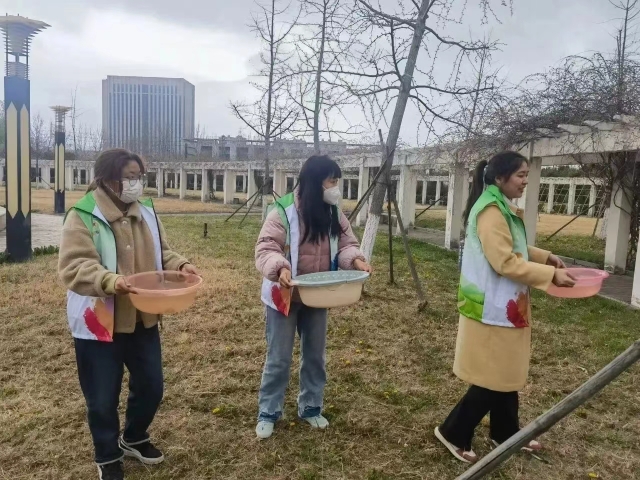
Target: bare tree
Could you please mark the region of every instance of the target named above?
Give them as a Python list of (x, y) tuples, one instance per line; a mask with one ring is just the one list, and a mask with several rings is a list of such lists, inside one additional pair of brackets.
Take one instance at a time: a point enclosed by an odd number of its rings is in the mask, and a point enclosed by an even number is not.
[(51, 132), (47, 126), (45, 126), (45, 122), (41, 115), (38, 113), (31, 119), (31, 151), (36, 160), (35, 177), (36, 185), (38, 186), (40, 182), (39, 167), (39, 160), (49, 157), (51, 152), (52, 142)]
[[(615, 50), (610, 54), (597, 52), (590, 56), (572, 56), (565, 59), (561, 65), (546, 72), (530, 76), (523, 81), (505, 101), (496, 102), (489, 126), (492, 136), (505, 146), (523, 144), (541, 137), (564, 135), (567, 150), (571, 151), (572, 144), (586, 135), (590, 138), (594, 151), (601, 150), (601, 128), (617, 120), (640, 115), (640, 62), (637, 45), (632, 34), (634, 23), (640, 13), (640, 0), (622, 0), (611, 4), (621, 12), (620, 25), (615, 34)], [(572, 155), (575, 162), (579, 165), (583, 175), (589, 178), (597, 188), (604, 188), (603, 208), (598, 213), (604, 216), (603, 227), (606, 227), (607, 207), (611, 201), (611, 196), (622, 191), (632, 205), (631, 216), (632, 220), (630, 249), (627, 261), (628, 267), (634, 262), (640, 221), (640, 181), (637, 177), (635, 168), (636, 152), (625, 150), (624, 145), (620, 145), (617, 152), (607, 152), (596, 155)], [(601, 237), (606, 233), (604, 228)]]
[(253, 132), (264, 141), (264, 158), (265, 164), (264, 179), (261, 188), (262, 193), (267, 193), (270, 168), (270, 149), (272, 141), (290, 132), (298, 119), (298, 111), (296, 105), (292, 103), (286, 89), (286, 85), (278, 79), (291, 55), (287, 48), (287, 43), (289, 36), (297, 21), (298, 15), (290, 22), (280, 21), (289, 5), (280, 8), (278, 0), (270, 0), (267, 5), (257, 4), (258, 11), (253, 18), (252, 29), (264, 44), (264, 49), (260, 54), (261, 67), (252, 85), (259, 91), (261, 97), (253, 104), (231, 102), (231, 108), (234, 114), (238, 118)]
[[(465, 86), (461, 80), (461, 70), (464, 59), (469, 59), (471, 53), (494, 48), (495, 44), (479, 41), (467, 41), (453, 39), (438, 29), (452, 22), (453, 0), (423, 0), (399, 1), (397, 13), (386, 13), (367, 0), (357, 0), (355, 14), (360, 20), (358, 35), (362, 38), (359, 50), (352, 54), (358, 61), (337, 69), (342, 86), (360, 101), (364, 111), (373, 123), (383, 123), (393, 104), (393, 114), (388, 129), (386, 147), (392, 160), (399, 143), (400, 132), (407, 105), (411, 102), (420, 112), (420, 127), (426, 128), (427, 134), (437, 132), (436, 123), (457, 123), (460, 128), (468, 129), (468, 125), (458, 122), (449, 108), (452, 99), (466, 95), (473, 95), (477, 90), (475, 83)], [(371, 256), (385, 199), (385, 184), (378, 184), (373, 191), (369, 212), (362, 243), (363, 252), (367, 258)], [(447, 69), (451, 72), (448, 79), (438, 84), (436, 71), (440, 65), (436, 62), (446, 49), (449, 53)], [(494, 15), (491, 0), (480, 0), (479, 5), (485, 20)], [(427, 69), (418, 64), (418, 56), (421, 50), (425, 50), (431, 58), (431, 66)], [(391, 161), (386, 162), (386, 152), (382, 162), (383, 170), (391, 170)], [(466, 7), (466, 3), (460, 12), (457, 21), (461, 21)], [(384, 171), (382, 178), (386, 178), (388, 172)], [(496, 2), (506, 6), (507, 2)]]
[(71, 108), (70, 113), (72, 141), (75, 159), (79, 159), (78, 143), (78, 139), (80, 135), (78, 121), (78, 119), (81, 114), (78, 110), (77, 105), (77, 85), (72, 93), (71, 100)]
[[(312, 136), (315, 154), (321, 153), (321, 135), (325, 134), (331, 139), (332, 133), (340, 138), (361, 134), (363, 130), (351, 122), (343, 108), (353, 103), (354, 99), (338, 86), (336, 70), (341, 66), (342, 59), (347, 55), (356, 37), (353, 34), (353, 21), (350, 17), (352, 5), (340, 0), (300, 0), (302, 15), (298, 22), (299, 32), (292, 41), (295, 52), (295, 56), (282, 80), (288, 82), (292, 101), (297, 104), (302, 115), (301, 125), (296, 133), (304, 137)], [(336, 125), (338, 118), (340, 125)]]

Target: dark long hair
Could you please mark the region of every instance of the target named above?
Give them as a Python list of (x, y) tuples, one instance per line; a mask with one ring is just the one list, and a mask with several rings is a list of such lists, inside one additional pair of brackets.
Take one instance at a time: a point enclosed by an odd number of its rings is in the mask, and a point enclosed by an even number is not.
[(527, 158), (515, 151), (505, 151), (495, 155), (488, 161), (484, 160), (478, 163), (473, 175), (472, 186), (463, 216), (465, 225), (467, 224), (469, 215), (471, 209), (483, 192), (485, 186), (496, 185), (496, 178), (501, 178), (506, 181), (516, 172), (519, 170), (523, 163), (528, 163)]
[(328, 179), (342, 178), (342, 173), (338, 164), (328, 156), (313, 155), (302, 166), (299, 177), (298, 197), (300, 202), (300, 213), (305, 227), (305, 231), (302, 242), (309, 241), (316, 244), (328, 236), (339, 236), (343, 231), (340, 225), (340, 220), (337, 207), (328, 205), (323, 199), (324, 192), (323, 182)]
[(95, 175), (94, 180), (88, 188), (88, 192), (95, 190), (99, 187), (105, 189), (105, 182), (117, 181), (121, 182), (123, 169), (132, 161), (137, 162), (143, 175), (145, 172), (144, 164), (140, 156), (134, 153), (124, 149), (115, 148), (106, 150), (100, 153), (96, 160), (94, 167)]

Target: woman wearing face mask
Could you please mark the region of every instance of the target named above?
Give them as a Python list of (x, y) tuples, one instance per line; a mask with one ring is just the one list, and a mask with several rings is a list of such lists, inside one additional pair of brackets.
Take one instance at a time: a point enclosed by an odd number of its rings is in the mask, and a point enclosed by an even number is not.
[[(453, 370), (456, 376), (472, 385), (441, 426), (435, 428), (435, 435), (459, 461), (474, 463), (478, 459), (471, 447), (474, 431), (485, 415), (490, 414), (490, 437), (494, 444), (500, 444), (519, 431), (518, 410), (519, 406), (518, 391), (525, 386), (529, 367), (531, 340), (531, 320), (530, 287), (544, 291), (552, 284), (568, 287), (574, 286), (574, 281), (559, 258), (551, 253), (528, 245), (523, 220), (523, 212), (513, 204), (512, 200), (522, 197), (527, 181), (529, 167), (526, 158), (515, 152), (504, 152), (494, 156), (489, 162), (481, 161), (475, 172), (473, 185), (465, 213), (466, 235), (462, 262), (458, 301), (460, 317), (455, 357)], [(522, 449), (529, 452), (541, 450), (541, 444), (534, 440)]]
[[(144, 188), (144, 165), (139, 156), (120, 148), (102, 152), (95, 162), (95, 179), (87, 193), (68, 213), (64, 223), (59, 256), (59, 275), (68, 290), (67, 301), (68, 320), (74, 342), (80, 385), (87, 404), (87, 414), (100, 480), (123, 480), (122, 459), (124, 455), (133, 457), (145, 464), (158, 464), (165, 458), (152, 444), (147, 430), (153, 420), (163, 395), (163, 379), (160, 340), (158, 328), (159, 316), (137, 311), (126, 294), (137, 293), (125, 280), (125, 276), (148, 271), (175, 270), (196, 274), (196, 270), (186, 259), (171, 251), (165, 239), (165, 233), (151, 203), (139, 200)], [(124, 365), (130, 376), (125, 428), (121, 437), (118, 408)]]
[(290, 307), (284, 299), (289, 296), (293, 278), (299, 275), (341, 269), (371, 272), (371, 267), (366, 263), (347, 219), (337, 206), (343, 195), (338, 185), (341, 174), (339, 166), (327, 156), (313, 156), (307, 160), (301, 170), (298, 189), (278, 200), (263, 226), (255, 249), (256, 265), (263, 276), (262, 300), (266, 307), (266, 330), (267, 352), (259, 395), (259, 412), (256, 433), (261, 440), (270, 437), (276, 421), (281, 417), (290, 368), (296, 331), (299, 335), (301, 344), (300, 391), (298, 398), (298, 416), (314, 428), (325, 429), (329, 423), (322, 415), (323, 395), (326, 381), (325, 354), (327, 327), (327, 310), (310, 308), (302, 304), (294, 289)]

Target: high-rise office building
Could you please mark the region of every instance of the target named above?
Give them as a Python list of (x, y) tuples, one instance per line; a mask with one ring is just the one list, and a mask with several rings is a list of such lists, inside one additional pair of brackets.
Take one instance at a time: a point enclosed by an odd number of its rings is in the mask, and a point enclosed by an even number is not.
[(195, 86), (183, 79), (143, 77), (109, 76), (103, 81), (102, 98), (103, 129), (106, 143), (111, 148), (121, 147), (145, 154), (174, 155), (184, 154), (184, 138), (193, 138), (195, 119)]

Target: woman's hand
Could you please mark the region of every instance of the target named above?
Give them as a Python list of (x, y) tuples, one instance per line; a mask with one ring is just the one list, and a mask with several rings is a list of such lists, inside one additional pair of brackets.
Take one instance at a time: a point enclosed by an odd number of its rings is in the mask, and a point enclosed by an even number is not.
[(185, 263), (180, 269), (181, 272), (195, 275), (200, 276), (199, 272), (196, 267), (189, 263)]
[(554, 267), (558, 269), (564, 269), (567, 267), (566, 266), (562, 260), (557, 256), (553, 254), (550, 254), (550, 255), (546, 263), (546, 264)]
[(559, 287), (573, 287), (575, 284), (575, 279), (570, 272), (566, 269), (557, 268), (555, 272), (553, 280), (553, 284)]
[(291, 282), (292, 278), (291, 270), (284, 268), (280, 270), (279, 278), (279, 282), (282, 287), (287, 289), (292, 287), (293, 286)]
[(115, 285), (115, 291), (117, 295), (136, 294), (139, 292), (135, 288), (131, 286), (125, 278), (121, 276), (116, 280)]
[(367, 263), (359, 259), (357, 259), (353, 262), (353, 266), (355, 270), (366, 272), (370, 274), (371, 274), (373, 270), (371, 266)]

